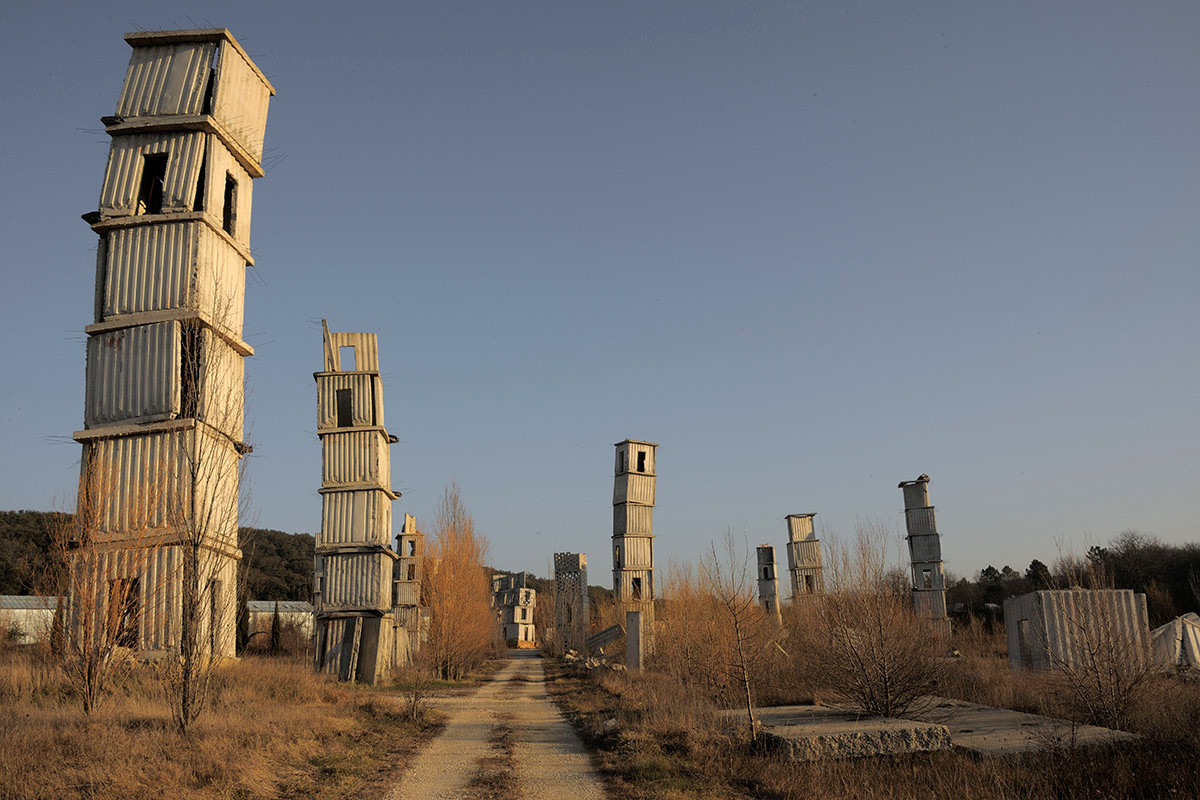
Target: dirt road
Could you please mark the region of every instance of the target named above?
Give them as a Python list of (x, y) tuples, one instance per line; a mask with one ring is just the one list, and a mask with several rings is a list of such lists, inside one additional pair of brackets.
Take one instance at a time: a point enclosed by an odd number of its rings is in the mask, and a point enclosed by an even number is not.
[(483, 794), (479, 782), (505, 781), (527, 800), (603, 800), (607, 796), (579, 738), (546, 695), (541, 658), (529, 651), (512, 651), (507, 665), (471, 696), (443, 698), (434, 701), (437, 708), (450, 717), (443, 732), (417, 759), (386, 800), (465, 800)]

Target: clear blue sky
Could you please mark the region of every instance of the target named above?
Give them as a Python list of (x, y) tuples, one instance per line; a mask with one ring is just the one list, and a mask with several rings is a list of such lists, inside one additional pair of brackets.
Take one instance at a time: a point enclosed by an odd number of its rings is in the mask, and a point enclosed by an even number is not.
[(96, 208), (108, 145), (98, 117), (113, 112), (128, 58), (127, 30), (228, 26), (277, 87), (267, 126), (268, 176), (255, 184), (252, 241), (257, 261), (247, 293), (254, 517), (261, 526), (312, 533), (321, 525), (313, 372), (321, 367), (321, 327), (378, 332), (396, 486), (405, 493), (394, 509), (427, 518), (445, 483), (457, 480), (499, 567), (544, 573), (555, 549), (589, 553), (593, 583), (608, 585), (613, 443), (626, 437), (659, 441), (658, 562), (693, 557), (731, 525), (755, 543), (785, 541), (784, 514), (815, 511), (831, 533), (850, 534), (858, 517), (903, 526), (898, 481), (930, 473), (948, 568), (960, 573), (1056, 556), (1055, 538), (1101, 543), (1130, 526), (1175, 542), (1196, 540), (1200, 313), (1200, 6), (1194, 3), (557, 3), (75, 3), (6, 1), (0, 8), (4, 156), (0, 163), (3, 265), (0, 508), (48, 508), (73, 489), (80, 449), (69, 437), (83, 423), (84, 325), (91, 321), (95, 237), (78, 215)]

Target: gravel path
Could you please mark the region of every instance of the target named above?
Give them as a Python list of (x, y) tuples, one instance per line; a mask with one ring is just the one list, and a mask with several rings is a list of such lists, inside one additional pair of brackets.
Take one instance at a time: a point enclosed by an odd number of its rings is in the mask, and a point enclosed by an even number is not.
[(444, 730), (415, 761), (401, 781), (387, 796), (387, 800), (449, 800), (469, 797), (467, 786), (481, 759), (489, 754), (488, 736), (499, 715), (509, 717), (514, 733), (514, 774), (523, 800), (560, 800), (606, 800), (600, 779), (592, 767), (589, 756), (576, 734), (549, 699), (545, 689), (542, 661), (534, 651), (513, 651), (508, 664), (471, 696), (439, 698), (435, 706), (450, 717)]

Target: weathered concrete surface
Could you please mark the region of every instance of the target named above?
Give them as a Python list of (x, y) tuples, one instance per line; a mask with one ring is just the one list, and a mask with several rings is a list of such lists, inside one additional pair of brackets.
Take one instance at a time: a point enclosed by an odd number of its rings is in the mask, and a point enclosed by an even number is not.
[(938, 697), (937, 704), (921, 715), (924, 720), (945, 725), (948, 729), (954, 747), (969, 750), (983, 755), (996, 756), (1026, 752), (1058, 746), (1079, 746), (1130, 742), (1141, 738), (1135, 734), (1092, 726), (1073, 726), (1069, 721)]
[(536, 650), (510, 652), (508, 665), (472, 695), (436, 699), (435, 706), (450, 716), (446, 728), (416, 760), (395, 788), (387, 796), (387, 800), (443, 800), (468, 797), (467, 786), (481, 758), (490, 754), (488, 737), (497, 717), (506, 717), (513, 728), (515, 775), (522, 797), (531, 800), (567, 798), (571, 800), (603, 800), (607, 797), (589, 756), (574, 731), (552, 703), (545, 692), (543, 662)]
[[(877, 717), (865, 717), (845, 709), (808, 705), (759, 708), (755, 714), (762, 726), (762, 735), (797, 760), (816, 760), (828, 758), (854, 758), (949, 749), (951, 745), (950, 733), (944, 725), (927, 722)], [(741, 716), (745, 712), (724, 712), (729, 717)]]

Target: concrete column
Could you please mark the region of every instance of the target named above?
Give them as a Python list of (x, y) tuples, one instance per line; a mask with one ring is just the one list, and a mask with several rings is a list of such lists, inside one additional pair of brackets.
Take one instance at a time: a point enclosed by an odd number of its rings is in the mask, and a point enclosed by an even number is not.
[(627, 671), (641, 671), (643, 659), (643, 640), (641, 626), (642, 620), (641, 611), (626, 611), (626, 644), (625, 657)]

